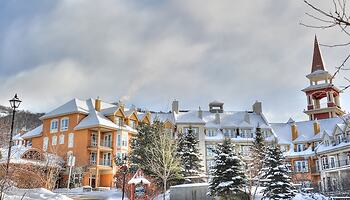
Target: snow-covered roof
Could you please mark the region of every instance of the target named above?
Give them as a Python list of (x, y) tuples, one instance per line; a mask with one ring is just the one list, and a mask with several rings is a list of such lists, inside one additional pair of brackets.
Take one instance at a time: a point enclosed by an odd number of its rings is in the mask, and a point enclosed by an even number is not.
[(114, 123), (102, 114), (99, 112), (95, 110), (93, 101), (91, 100), (92, 101), (87, 101), (88, 110), (89, 112), (88, 116), (83, 119), (74, 129), (77, 130), (87, 128), (100, 126), (109, 128), (114, 129), (120, 128), (119, 126)]
[[(206, 122), (205, 121), (199, 117), (198, 111), (187, 111), (183, 112), (175, 113), (175, 119), (176, 123), (198, 123), (202, 124)], [(203, 111), (203, 117), (205, 112), (206, 111)]]
[(284, 156), (287, 157), (291, 158), (292, 157), (307, 157), (315, 155), (315, 151), (313, 151), (311, 145), (309, 148), (303, 151), (298, 152), (294, 151), (294, 148), (290, 148), (290, 150), (284, 153)]
[(112, 106), (107, 108), (101, 109), (100, 113), (101, 111), (101, 115), (102, 114), (106, 116), (111, 115), (119, 109), (119, 107), (117, 106)]
[(296, 124), (298, 132), (298, 137), (293, 141), (292, 142), (292, 138), (291, 127), (292, 123), (271, 123), (271, 125), (278, 138), (279, 142), (279, 143), (288, 144), (294, 142), (292, 143), (301, 143), (313, 141), (318, 140), (322, 139), (321, 138), (322, 133), (326, 133), (328, 134), (332, 133), (336, 124), (341, 123), (343, 120), (339, 117), (334, 117), (336, 118), (321, 119), (316, 122), (319, 123), (320, 127), (320, 133), (319, 133), (315, 135), (314, 132), (314, 125), (315, 121), (305, 121), (293, 122)]
[(132, 178), (128, 183), (129, 184), (136, 184), (134, 185), (141, 183), (149, 185), (150, 183), (144, 176), (144, 174), (142, 170), (140, 169), (138, 169)]
[(65, 114), (74, 113), (83, 113), (87, 114), (88, 112), (88, 108), (86, 102), (86, 101), (75, 98), (74, 98), (61, 106), (47, 113), (39, 119), (43, 119), (47, 118), (61, 115)]
[(99, 112), (95, 110), (91, 110), (89, 115), (82, 120), (74, 129), (77, 130), (91, 127), (95, 127), (99, 126), (114, 129), (121, 128), (114, 123)]
[(43, 125), (41, 125), (37, 127), (30, 131), (25, 133), (21, 136), (23, 139), (27, 139), (37, 137), (42, 135), (42, 133)]
[(172, 123), (175, 123), (175, 118), (174, 113), (151, 113), (151, 117), (152, 121), (157, 121), (164, 122), (168, 121)]
[[(66, 114), (75, 113), (79, 113), (88, 114), (89, 112), (89, 106), (93, 105), (92, 106), (94, 109), (95, 107), (95, 99), (89, 98), (91, 99), (83, 100), (75, 98), (74, 98), (61, 106), (46, 114), (39, 119), (43, 119), (58, 116)], [(101, 111), (105, 111), (110, 108), (114, 108), (117, 106), (116, 105), (101, 101), (100, 106)]]
[(347, 149), (350, 148), (350, 143), (348, 142), (342, 142), (336, 145), (334, 145), (330, 144), (329, 146), (326, 146), (325, 144), (321, 144), (314, 150), (318, 153), (324, 153), (328, 152), (342, 149), (347, 148)]
[[(246, 128), (250, 129), (255, 128), (259, 126), (264, 129), (271, 128), (267, 122), (262, 115), (257, 114), (253, 112), (243, 111), (225, 111), (222, 113), (213, 113), (209, 111), (202, 111), (202, 118), (200, 118), (199, 110), (192, 110), (190, 111), (183, 111), (178, 113), (174, 113), (175, 122), (181, 124), (192, 123), (205, 124), (205, 128)], [(216, 115), (219, 115), (219, 120), (216, 120)]]

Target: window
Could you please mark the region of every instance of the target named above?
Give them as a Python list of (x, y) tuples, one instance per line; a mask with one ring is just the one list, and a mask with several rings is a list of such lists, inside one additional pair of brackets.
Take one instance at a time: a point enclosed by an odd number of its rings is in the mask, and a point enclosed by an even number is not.
[(57, 136), (53, 136), (52, 139), (52, 145), (56, 145), (57, 143)]
[(97, 153), (95, 152), (91, 152), (90, 155), (90, 164), (95, 165), (96, 163)]
[(134, 120), (130, 120), (130, 126), (134, 129), (136, 129), (136, 122)]
[(91, 144), (89, 144), (93, 147), (96, 147), (97, 145), (97, 133), (93, 132), (91, 134)]
[(329, 146), (329, 140), (325, 140), (325, 146)]
[(323, 169), (328, 169), (329, 168), (328, 161), (327, 157), (323, 157), (322, 159), (322, 163)]
[(104, 153), (103, 156), (103, 160), (102, 165), (107, 166), (111, 166), (111, 153)]
[(184, 127), (183, 129), (183, 133), (186, 134), (190, 132), (191, 130), (192, 132), (192, 134), (197, 135), (199, 131), (199, 129), (195, 127)]
[(339, 143), (343, 142), (343, 135), (341, 134), (337, 135), (336, 138), (337, 144), (341, 144)]
[(297, 172), (308, 172), (308, 161), (306, 160), (302, 160), (304, 161), (294, 161), (294, 171)]
[(214, 156), (215, 156), (215, 153), (212, 151), (215, 149), (215, 145), (206, 145), (207, 156), (211, 156), (209, 157)]
[(48, 148), (48, 145), (49, 139), (50, 138), (46, 137), (43, 139), (43, 149), (45, 152)]
[(119, 126), (121, 127), (123, 125), (122, 122), (123, 122), (121, 117), (115, 117), (115, 123)]
[(246, 130), (242, 129), (241, 132), (241, 137), (244, 138), (252, 138), (252, 135), (251, 130)]
[(335, 158), (336, 157), (333, 156), (329, 157), (330, 164), (330, 168), (335, 168), (336, 167), (335, 164), (336, 166)]
[(122, 146), (127, 147), (128, 145), (128, 138), (127, 134), (124, 134), (122, 138)]
[(62, 133), (59, 137), (59, 144), (64, 144), (64, 135)]
[(74, 133), (69, 133), (68, 140), (68, 148), (72, 148), (74, 143)]
[(69, 123), (69, 119), (68, 118), (64, 118), (62, 119), (61, 120), (60, 129), (61, 131), (65, 131), (68, 130)]
[(297, 152), (305, 151), (304, 150), (304, 144), (297, 144)]
[(106, 134), (104, 135), (103, 146), (107, 147), (111, 147), (112, 145), (112, 135), (110, 134)]
[(119, 133), (117, 136), (117, 146), (121, 146), (121, 135)]
[(210, 129), (207, 130), (208, 134), (209, 137), (213, 137), (216, 136), (216, 130)]
[(53, 133), (58, 131), (58, 120), (57, 119), (53, 119), (52, 121), (51, 119), (50, 128), (50, 132)]

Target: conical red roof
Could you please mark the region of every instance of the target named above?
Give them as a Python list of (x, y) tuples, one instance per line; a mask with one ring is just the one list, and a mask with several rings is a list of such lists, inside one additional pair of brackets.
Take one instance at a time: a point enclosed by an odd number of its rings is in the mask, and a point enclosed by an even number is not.
[(311, 73), (318, 70), (323, 70), (323, 71), (325, 70), (322, 58), (321, 53), (317, 39), (316, 35), (315, 34), (314, 47), (313, 57), (312, 64), (312, 68)]

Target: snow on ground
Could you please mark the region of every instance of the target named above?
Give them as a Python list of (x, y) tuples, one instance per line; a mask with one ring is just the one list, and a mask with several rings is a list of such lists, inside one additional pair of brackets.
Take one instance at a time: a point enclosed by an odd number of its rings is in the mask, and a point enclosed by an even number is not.
[(57, 194), (52, 192), (48, 190), (43, 188), (29, 189), (21, 189), (16, 188), (9, 190), (5, 195), (5, 199), (16, 200), (21, 200), (23, 196), (24, 196), (23, 200), (72, 200), (72, 199), (67, 197), (67, 196), (61, 194)]
[[(329, 200), (329, 198), (324, 196), (320, 194), (314, 193), (299, 193), (291, 200)], [(255, 200), (261, 200), (263, 194), (262, 191), (262, 189), (264, 188), (260, 187), (259, 186), (256, 197), (255, 196)]]
[[(165, 196), (165, 200), (170, 200), (170, 190), (168, 190), (167, 192), (166, 190)], [(163, 200), (163, 195), (165, 193), (163, 193), (161, 194), (160, 194), (153, 199), (154, 200)]]
[[(82, 187), (80, 188), (67, 189), (63, 188), (54, 190), (55, 193), (64, 194), (72, 198), (86, 198), (110, 200), (120, 200), (122, 197), (122, 193), (121, 191), (117, 189), (113, 189), (109, 190), (99, 191), (83, 192), (83, 188)], [(124, 199), (127, 200), (126, 193)]]

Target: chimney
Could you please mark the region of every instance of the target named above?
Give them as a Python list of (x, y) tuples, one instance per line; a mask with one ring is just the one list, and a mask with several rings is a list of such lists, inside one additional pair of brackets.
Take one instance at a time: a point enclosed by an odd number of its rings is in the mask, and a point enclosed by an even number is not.
[(253, 112), (255, 112), (257, 114), (262, 114), (262, 103), (258, 101), (257, 101), (253, 104), (252, 108), (253, 106)]
[(100, 111), (101, 109), (101, 101), (98, 96), (96, 100), (95, 98), (95, 109), (96, 111)]
[(215, 115), (215, 122), (216, 124), (220, 124), (220, 114), (217, 112)]
[(199, 105), (198, 116), (200, 119), (203, 119), (203, 111), (202, 111), (200, 106)]
[(317, 135), (320, 131), (320, 125), (318, 121), (316, 120), (318, 119), (316, 119), (313, 124), (314, 131), (314, 135)]
[(175, 112), (177, 115), (179, 112), (179, 101), (175, 100), (172, 102), (172, 112)]
[(296, 123), (292, 123), (291, 126), (292, 137), (292, 141), (294, 141), (298, 136), (298, 132)]

